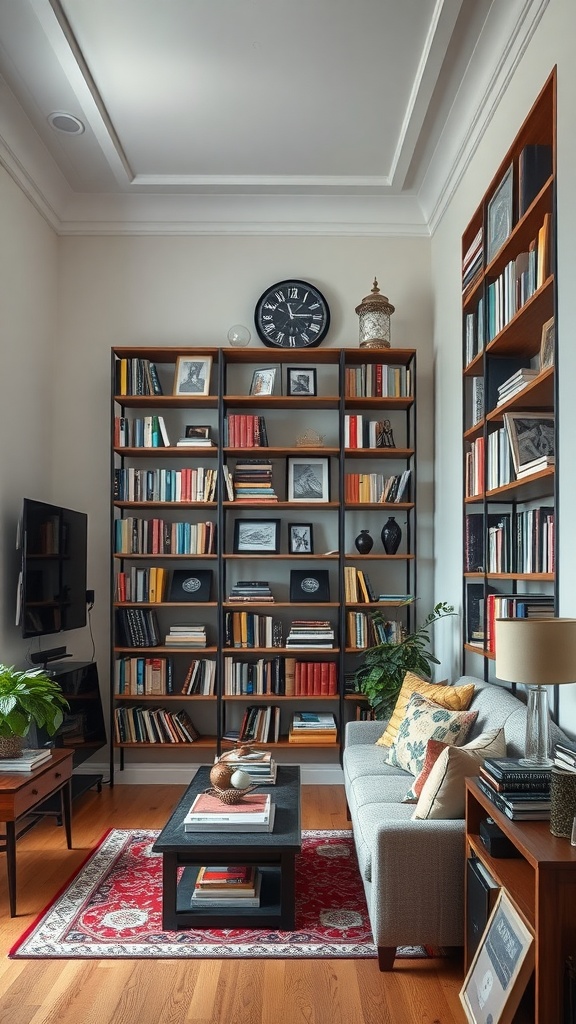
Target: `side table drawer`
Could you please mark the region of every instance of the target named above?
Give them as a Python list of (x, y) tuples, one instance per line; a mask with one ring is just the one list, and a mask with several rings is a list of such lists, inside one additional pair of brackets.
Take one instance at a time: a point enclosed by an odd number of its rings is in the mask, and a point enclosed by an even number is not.
[(14, 803), (15, 819), (19, 817), (64, 784), (71, 776), (72, 764), (70, 759), (64, 763), (49, 769), (42, 774), (32, 779), (15, 794)]

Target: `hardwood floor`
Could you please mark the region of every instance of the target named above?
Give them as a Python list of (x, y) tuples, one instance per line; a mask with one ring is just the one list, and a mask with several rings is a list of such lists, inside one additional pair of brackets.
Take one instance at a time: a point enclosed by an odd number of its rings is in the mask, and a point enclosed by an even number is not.
[[(11, 961), (5, 956), (12, 945), (90, 852), (107, 827), (162, 827), (184, 789), (179, 786), (118, 786), (85, 796), (74, 804), (73, 834), (74, 850), (67, 851), (63, 831), (47, 818), (18, 842), (18, 917), (9, 919), (4, 854), (0, 859), (0, 1024), (225, 1024), (461, 1024), (466, 1019), (457, 996), (462, 980), (461, 960), (401, 961), (392, 973), (380, 974), (376, 960), (325, 960), (97, 961)], [(303, 828), (348, 828), (342, 787), (333, 786), (303, 787), (302, 818)]]

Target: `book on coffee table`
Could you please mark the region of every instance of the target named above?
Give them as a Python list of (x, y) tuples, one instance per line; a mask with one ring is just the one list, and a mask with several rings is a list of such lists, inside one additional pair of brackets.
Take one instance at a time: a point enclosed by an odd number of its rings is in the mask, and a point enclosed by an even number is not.
[(275, 807), (271, 800), (270, 794), (249, 794), (238, 804), (227, 804), (208, 793), (202, 793), (197, 795), (188, 813), (184, 819), (184, 830), (188, 832), (199, 831), (224, 831), (228, 832), (251, 831), (272, 832)]
[(195, 888), (191, 897), (191, 906), (200, 907), (207, 910), (214, 907), (237, 908), (251, 908), (260, 906), (260, 893), (262, 878), (261, 872), (256, 869), (254, 887), (251, 892), (239, 892), (236, 888), (229, 891), (217, 890), (213, 892)]

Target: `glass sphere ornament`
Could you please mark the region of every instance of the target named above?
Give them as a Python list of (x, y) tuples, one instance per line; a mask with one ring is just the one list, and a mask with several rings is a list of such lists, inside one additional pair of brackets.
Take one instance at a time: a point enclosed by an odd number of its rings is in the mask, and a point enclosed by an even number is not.
[(231, 346), (241, 348), (249, 345), (251, 338), (251, 331), (245, 326), (240, 324), (236, 324), (229, 329), (227, 337)]
[(375, 277), (370, 295), (365, 296), (355, 310), (359, 318), (359, 347), (380, 348), (390, 348), (390, 318), (395, 309), (386, 296), (380, 294), (377, 280)]

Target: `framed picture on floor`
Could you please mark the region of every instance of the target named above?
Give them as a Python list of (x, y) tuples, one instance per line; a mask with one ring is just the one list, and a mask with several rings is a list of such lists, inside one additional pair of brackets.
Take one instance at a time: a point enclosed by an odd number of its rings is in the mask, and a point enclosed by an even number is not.
[(534, 967), (534, 938), (504, 890), (501, 890), (470, 966), (460, 993), (460, 999), (470, 1024), (511, 1024), (523, 993)]
[(329, 459), (325, 457), (315, 458), (301, 456), (288, 458), (288, 475), (287, 488), (288, 502), (326, 503), (330, 500)]
[(236, 519), (234, 526), (234, 532), (233, 553), (238, 554), (278, 554), (280, 549), (280, 519)]

